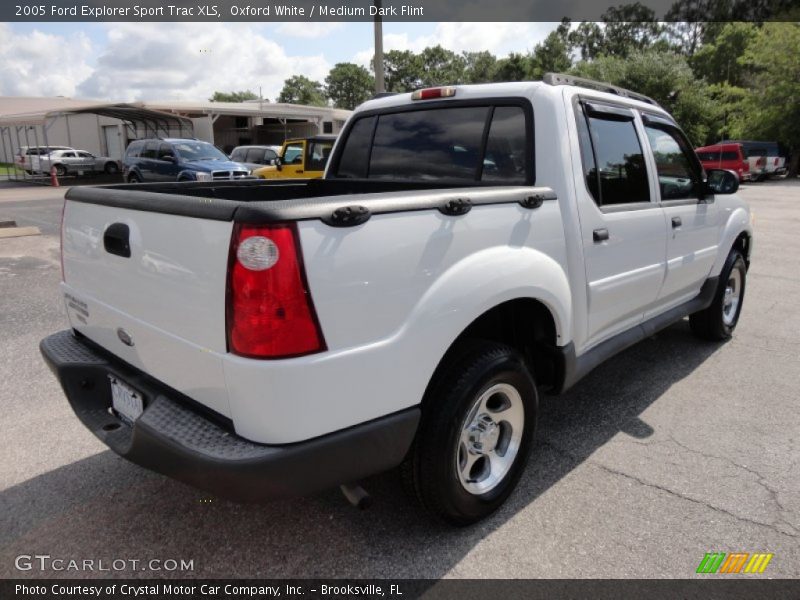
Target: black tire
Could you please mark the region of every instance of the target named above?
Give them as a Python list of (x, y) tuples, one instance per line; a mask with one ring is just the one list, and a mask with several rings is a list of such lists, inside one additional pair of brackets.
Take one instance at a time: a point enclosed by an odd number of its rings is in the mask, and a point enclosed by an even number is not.
[(62, 177), (66, 176), (67, 172), (67, 170), (65, 166), (60, 164), (58, 164), (54, 166), (56, 174), (58, 177)]
[[(721, 272), (717, 289), (715, 293), (714, 299), (709, 307), (690, 316), (690, 325), (694, 334), (703, 339), (714, 341), (723, 341), (730, 338), (738, 322), (743, 303), (746, 284), (746, 264), (744, 258), (739, 250), (735, 249), (728, 256)], [(729, 303), (731, 297), (726, 297), (728, 288), (733, 289), (733, 293), (737, 299), (735, 307)]]
[(137, 174), (133, 173), (131, 173), (128, 177), (128, 183), (132, 183), (133, 184), (137, 183), (141, 183), (141, 179)]
[(107, 162), (104, 167), (104, 169), (105, 173), (111, 175), (111, 174), (115, 174), (119, 172), (119, 168), (117, 164), (113, 162)]
[[(520, 354), (510, 347), (495, 342), (476, 342), (460, 347), (455, 359), (439, 370), (423, 402), (422, 417), (414, 444), (401, 469), (405, 485), (430, 513), (454, 525), (467, 525), (485, 518), (500, 507), (516, 486), (527, 462), (536, 426), (538, 407), (538, 395), (534, 381)], [(523, 408), (521, 435), (514, 455), (508, 454), (508, 470), (497, 470), (497, 481), (486, 492), (469, 491), (461, 479), (459, 472), (467, 472), (458, 463), (464, 464), (462, 434), (469, 424), (466, 420), (482, 396), (498, 386), (516, 389)], [(498, 418), (498, 431), (511, 431), (510, 423)], [(479, 456), (472, 465), (474, 469), (481, 460), (486, 460), (490, 471), (492, 467), (488, 456)], [(496, 437), (492, 443), (500, 447), (502, 440)], [(505, 454), (512, 447), (506, 441)]]

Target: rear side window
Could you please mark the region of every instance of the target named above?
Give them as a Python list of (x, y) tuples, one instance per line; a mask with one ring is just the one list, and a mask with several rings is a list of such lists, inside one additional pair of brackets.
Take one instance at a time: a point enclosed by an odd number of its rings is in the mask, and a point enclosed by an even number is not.
[(130, 158), (139, 157), (143, 144), (142, 142), (135, 142), (137, 141), (131, 143), (128, 147), (126, 152), (126, 156)]
[(722, 153), (722, 160), (728, 161), (735, 160), (736, 160), (740, 158), (738, 153), (734, 151), (725, 151), (723, 152)]
[(584, 129), (580, 136), (584, 170), (587, 186), (596, 203), (601, 206), (645, 202), (650, 202), (649, 182), (642, 148), (632, 119), (621, 120), (615, 117), (605, 118), (601, 115), (585, 115), (579, 110), (578, 119), (579, 130)]
[(163, 144), (163, 143), (159, 145), (158, 152), (158, 160), (166, 160), (166, 157), (174, 157), (174, 152), (172, 148), (169, 144)]
[(367, 169), (374, 126), (377, 116), (358, 119), (351, 128), (342, 152), (337, 172), (337, 177), (348, 178), (367, 178)]
[(312, 171), (323, 171), (325, 168), (333, 146), (333, 141), (317, 141), (308, 143), (308, 153), (306, 169)]
[(429, 181), (443, 180), (482, 181), (512, 185), (525, 184), (532, 172), (532, 149), (529, 145), (531, 128), (524, 110), (519, 106), (450, 106), (443, 108), (428, 108), (361, 118), (352, 125), (344, 145), (336, 173), (337, 177)]
[(500, 181), (510, 184), (524, 184), (526, 179), (526, 135), (525, 116), (523, 110), (515, 105), (508, 107), (498, 107), (494, 109), (483, 164), (482, 181)]
[(233, 160), (258, 164), (264, 164), (264, 159), (265, 151), (261, 148), (251, 148), (246, 150), (241, 148), (233, 153), (232, 158)]
[(147, 142), (142, 153), (141, 152), (141, 157), (151, 159), (157, 159), (157, 150), (158, 144), (155, 142)]
[(701, 151), (696, 153), (699, 159), (704, 162), (718, 162), (720, 159), (720, 153), (711, 151)]

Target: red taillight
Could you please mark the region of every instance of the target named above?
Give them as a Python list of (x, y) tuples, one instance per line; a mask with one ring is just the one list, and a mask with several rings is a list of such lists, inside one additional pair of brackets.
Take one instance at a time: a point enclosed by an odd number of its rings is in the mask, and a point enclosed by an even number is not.
[(308, 354), (325, 350), (325, 344), (316, 316), (304, 272), (295, 224), (282, 224), (259, 226), (236, 223), (234, 227), (229, 260), (227, 304), (227, 334), (229, 352), (252, 358), (284, 358)]

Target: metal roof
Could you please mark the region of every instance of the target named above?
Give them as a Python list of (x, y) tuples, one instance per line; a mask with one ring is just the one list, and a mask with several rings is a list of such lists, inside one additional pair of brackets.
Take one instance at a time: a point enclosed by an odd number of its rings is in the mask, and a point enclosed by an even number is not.
[(19, 125), (45, 125), (47, 120), (66, 114), (91, 113), (134, 122), (163, 122), (169, 119), (187, 123), (187, 115), (226, 114), (230, 115), (293, 119), (336, 119), (345, 120), (350, 116), (351, 111), (332, 108), (278, 103), (258, 102), (229, 103), (225, 102), (148, 101), (144, 102), (112, 103), (93, 100), (81, 100), (62, 97), (43, 98), (39, 97), (0, 97), (0, 126)]
[(14, 98), (2, 97), (0, 101), (0, 126), (17, 126), (46, 125), (47, 120), (67, 114), (91, 113), (131, 122), (144, 122), (164, 124), (171, 122), (188, 124), (189, 120), (181, 116), (147, 108), (141, 103), (112, 103), (84, 100), (75, 100), (67, 98)]

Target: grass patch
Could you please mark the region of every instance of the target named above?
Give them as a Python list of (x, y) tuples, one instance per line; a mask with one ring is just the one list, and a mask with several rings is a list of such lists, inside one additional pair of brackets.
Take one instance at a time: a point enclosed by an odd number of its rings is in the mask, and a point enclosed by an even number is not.
[(0, 162), (0, 175), (9, 175), (16, 174), (21, 175), (25, 172), (12, 163), (4, 163)]

